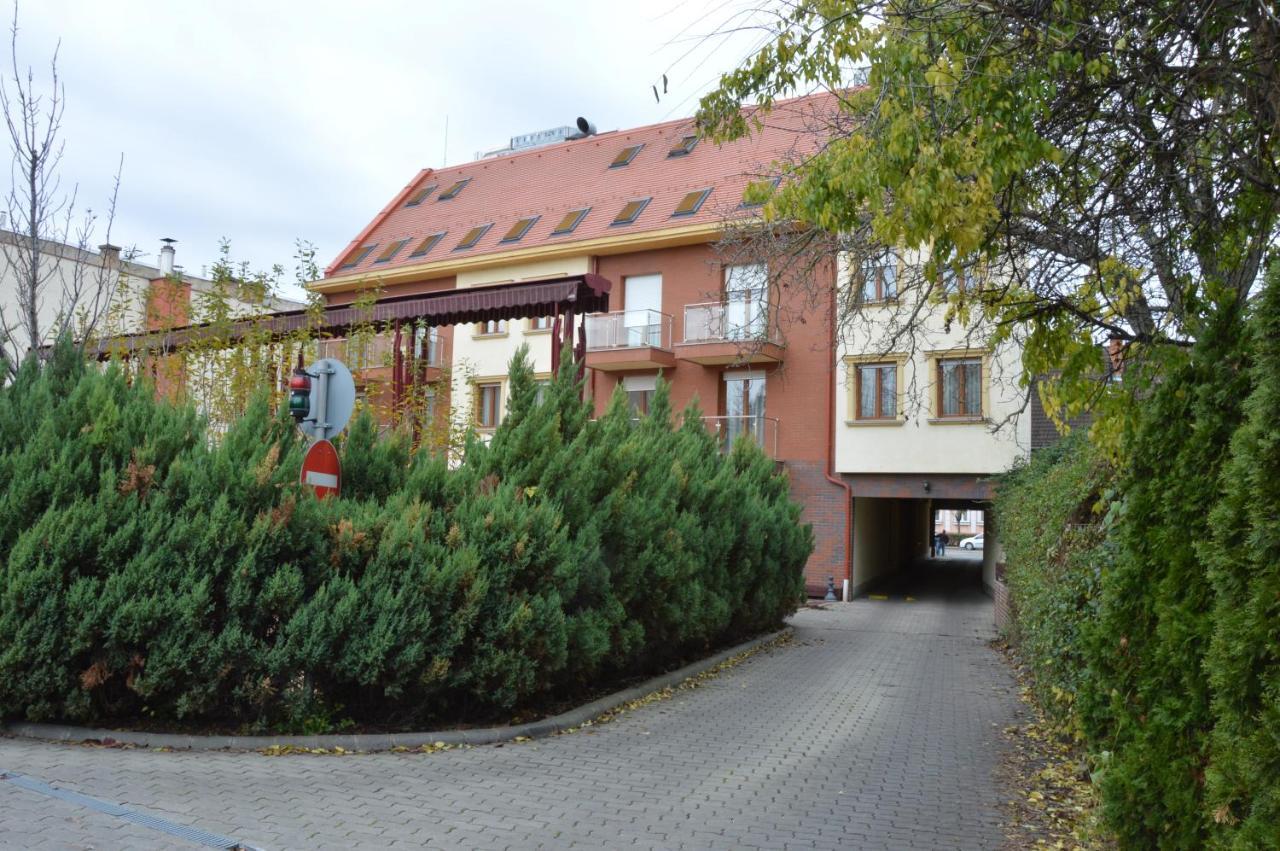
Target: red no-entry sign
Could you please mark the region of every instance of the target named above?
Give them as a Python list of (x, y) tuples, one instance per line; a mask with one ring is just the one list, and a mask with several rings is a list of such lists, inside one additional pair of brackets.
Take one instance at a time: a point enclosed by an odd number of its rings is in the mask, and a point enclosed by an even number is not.
[(321, 499), (339, 495), (341, 471), (337, 451), (330, 441), (321, 439), (313, 443), (306, 453), (302, 466), (300, 479), (302, 483), (314, 487), (317, 497)]

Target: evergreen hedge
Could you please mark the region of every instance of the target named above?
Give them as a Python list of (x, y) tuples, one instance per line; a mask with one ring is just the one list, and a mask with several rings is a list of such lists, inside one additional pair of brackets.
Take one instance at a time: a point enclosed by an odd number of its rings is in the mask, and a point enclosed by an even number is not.
[(1211, 537), (1209, 510), (1217, 499), (1219, 475), (1249, 387), (1239, 317), (1226, 314), (1205, 328), (1184, 362), (1168, 372), (1144, 403), (1125, 447), (1126, 463), (1118, 484), (1120, 496), (1112, 533), (1117, 555), (1102, 578), (1099, 615), (1086, 631), (1085, 654), (1096, 684), (1081, 696), (1086, 733), (1104, 755), (1098, 774), (1105, 814), (1124, 847), (1200, 848), (1205, 840), (1203, 785), (1210, 723), (1210, 689), (1204, 661), (1212, 631), (1213, 588), (1199, 550), (1186, 545), (1188, 535), (1203, 541)]
[(1098, 507), (1110, 478), (1110, 468), (1098, 457), (1083, 432), (1077, 432), (1056, 445), (1040, 451), (1025, 464), (1002, 476), (994, 508), (1000, 524), (999, 538), (1007, 562), (1006, 578), (1017, 613), (1009, 628), (1010, 637), (1033, 674), (1032, 687), (1038, 703), (1061, 730), (1077, 736), (1080, 731), (1075, 699), (1088, 685), (1089, 671), (1083, 651), (1082, 632), (1097, 615), (1100, 575), (1110, 552)]
[[(1112, 483), (1096, 465), (1089, 447), (1077, 438), (1037, 457), (1003, 481), (997, 501), (1018, 623), (1014, 632), (1032, 669), (1040, 702), (1077, 722), (1094, 759), (1105, 819), (1122, 848), (1280, 848), (1280, 263), (1271, 264), (1259, 296), (1234, 310), (1251, 312), (1246, 323), (1228, 309), (1200, 332), (1194, 346), (1142, 399), (1123, 447), (1123, 464)], [(1100, 489), (1107, 507), (1103, 539), (1064, 520), (1094, 502)]]
[(1273, 263), (1252, 320), (1252, 391), (1243, 405), (1245, 422), (1233, 435), (1230, 459), (1221, 473), (1220, 498), (1211, 515), (1212, 536), (1199, 544), (1198, 553), (1208, 567), (1214, 596), (1212, 633), (1205, 665), (1212, 696), (1206, 814), (1214, 846), (1244, 849), (1280, 846), (1280, 262)]
[(651, 415), (633, 422), (621, 396), (594, 422), (569, 364), (540, 403), (524, 352), (512, 363), (510, 412), (488, 445), (472, 440), (459, 467), (410, 449), (400, 437), (378, 438), (373, 421), (358, 417), (343, 442), (343, 498), (319, 502), (297, 483), (303, 447), (291, 422), (271, 416), (265, 396), (217, 442), (192, 410), (167, 404), (114, 367), (99, 373), (64, 351), (42, 370), (28, 363), (12, 385), (0, 389), (0, 554), (0, 716), (85, 722), (131, 721), (313, 732), (355, 723), (399, 726), (490, 719), (542, 700), (571, 696), (658, 668), (778, 625), (802, 597), (802, 567), (812, 549), (812, 536), (775, 465), (747, 440), (724, 455), (691, 409), (676, 428), (662, 382)]

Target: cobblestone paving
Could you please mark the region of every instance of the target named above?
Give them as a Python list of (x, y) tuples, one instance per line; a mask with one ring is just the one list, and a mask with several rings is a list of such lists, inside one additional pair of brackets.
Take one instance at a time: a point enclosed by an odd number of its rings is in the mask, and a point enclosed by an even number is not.
[[(520, 744), (436, 753), (266, 757), (255, 753), (168, 753), (110, 750), (0, 738), (0, 772), (13, 772), (266, 849), (441, 848), (992, 848), (1000, 843), (998, 796), (993, 779), (1003, 728), (1018, 713), (1014, 682), (986, 641), (992, 635), (990, 601), (979, 593), (944, 586), (911, 602), (899, 596), (802, 611), (794, 619), (796, 643), (754, 658), (703, 686), (637, 710), (597, 729)], [(129, 849), (188, 847), (171, 836), (0, 782), (0, 848)]]

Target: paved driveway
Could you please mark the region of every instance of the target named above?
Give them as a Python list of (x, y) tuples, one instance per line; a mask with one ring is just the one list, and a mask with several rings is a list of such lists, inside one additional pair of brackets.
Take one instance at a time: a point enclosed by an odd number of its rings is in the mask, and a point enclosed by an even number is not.
[[(438, 753), (268, 757), (253, 753), (163, 753), (98, 749), (0, 738), (0, 772), (18, 772), (33, 783), (75, 792), (140, 813), (269, 849), (422, 847), (475, 848), (991, 848), (1001, 840), (993, 774), (1003, 727), (1017, 717), (1014, 682), (986, 641), (991, 635), (990, 601), (944, 581), (931, 589), (914, 588), (915, 602), (898, 596), (803, 611), (795, 617), (796, 643), (754, 658), (703, 686), (635, 711), (596, 729), (527, 743)], [(0, 848), (130, 849), (200, 847), (142, 824), (9, 782), (0, 781)]]

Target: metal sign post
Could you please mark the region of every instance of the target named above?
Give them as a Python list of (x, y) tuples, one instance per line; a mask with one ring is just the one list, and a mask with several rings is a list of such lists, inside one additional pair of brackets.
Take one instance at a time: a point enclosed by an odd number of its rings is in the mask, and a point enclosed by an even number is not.
[(355, 399), (355, 384), (349, 369), (339, 360), (325, 357), (306, 368), (305, 373), (312, 378), (313, 386), (309, 411), (299, 422), (299, 426), (304, 433), (315, 440), (327, 439), (340, 433), (347, 425), (353, 412)]
[(340, 360), (323, 358), (305, 369), (296, 372), (290, 383), (291, 394), (290, 409), (300, 429), (314, 441), (307, 453), (300, 475), (302, 483), (313, 486), (319, 498), (339, 495), (341, 474), (338, 454), (328, 439), (342, 431), (348, 423), (353, 412), (355, 399), (355, 383), (349, 370)]

